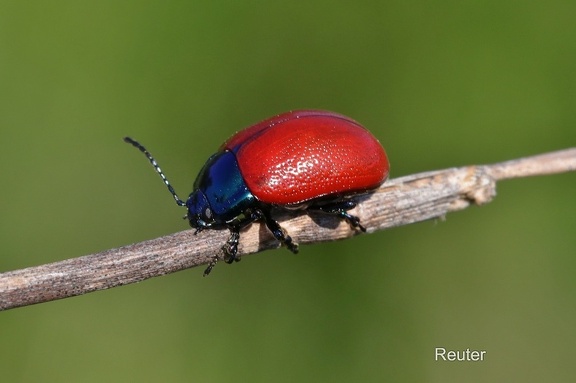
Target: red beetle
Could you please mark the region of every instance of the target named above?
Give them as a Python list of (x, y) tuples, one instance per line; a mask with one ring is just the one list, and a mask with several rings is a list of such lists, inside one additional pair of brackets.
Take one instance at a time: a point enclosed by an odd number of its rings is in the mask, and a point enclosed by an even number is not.
[[(292, 252), (297, 253), (299, 247), (271, 216), (272, 209), (298, 209), (315, 210), (341, 217), (353, 227), (365, 231), (358, 218), (346, 212), (356, 205), (346, 197), (375, 189), (385, 181), (389, 172), (389, 162), (384, 150), (376, 138), (357, 122), (345, 116), (331, 112), (316, 110), (299, 110), (278, 115), (238, 132), (222, 145), (218, 151), (209, 158), (196, 179), (193, 190), (186, 202), (179, 198), (153, 158), (143, 146), (128, 137), (124, 140), (140, 149), (148, 158), (162, 178), (179, 206), (187, 206), (187, 218), (196, 233), (208, 228), (228, 228), (232, 234), (223, 249), (228, 263), (239, 260), (237, 253), (240, 228), (262, 219), (275, 238), (286, 245)], [(205, 271), (206, 276), (215, 264), (216, 258)]]

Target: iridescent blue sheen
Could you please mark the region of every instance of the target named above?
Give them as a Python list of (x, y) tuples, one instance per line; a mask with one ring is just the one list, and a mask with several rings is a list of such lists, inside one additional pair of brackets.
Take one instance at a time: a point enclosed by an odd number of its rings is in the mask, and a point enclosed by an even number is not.
[(194, 192), (190, 194), (186, 203), (189, 213), (188, 218), (192, 221), (200, 219), (199, 227), (206, 227), (224, 225), (243, 215), (245, 211), (254, 205), (255, 198), (246, 185), (242, 176), (234, 153), (227, 151), (221, 151), (210, 157), (200, 172), (194, 184)]

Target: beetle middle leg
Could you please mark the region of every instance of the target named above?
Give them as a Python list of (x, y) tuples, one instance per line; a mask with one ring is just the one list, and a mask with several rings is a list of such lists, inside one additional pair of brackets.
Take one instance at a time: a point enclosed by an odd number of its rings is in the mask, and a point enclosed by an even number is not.
[(279, 223), (272, 218), (270, 212), (266, 209), (261, 209), (262, 217), (267, 227), (273, 235), (275, 239), (284, 244), (292, 253), (297, 254), (299, 250), (298, 248), (298, 244), (294, 242), (290, 236), (279, 224)]

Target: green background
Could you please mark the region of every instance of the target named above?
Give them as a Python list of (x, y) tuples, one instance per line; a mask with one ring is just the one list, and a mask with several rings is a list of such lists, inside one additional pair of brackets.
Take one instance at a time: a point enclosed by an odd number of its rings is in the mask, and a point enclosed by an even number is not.
[[(392, 164), (392, 177), (447, 167), (496, 162), (576, 145), (576, 1), (561, 1), (294, 1), (72, 1), (0, 1), (0, 272), (84, 255), (187, 229), (182, 214), (144, 158), (120, 139), (128, 134), (148, 145), (183, 198), (190, 192), (193, 179), (208, 156), (233, 132), (279, 112), (300, 108), (323, 108), (349, 115), (369, 128), (386, 147)], [(297, 257), (283, 249), (252, 256), (233, 266), (219, 265), (207, 279), (199, 268), (120, 288), (0, 313), (0, 376), (4, 382), (124, 382), (128, 381), (269, 382), (495, 381), (572, 382), (576, 376), (576, 173), (501, 182), (493, 204), (448, 215), (446, 221), (426, 222), (333, 243), (303, 247)], [(485, 362), (434, 362), (434, 348), (487, 350)]]

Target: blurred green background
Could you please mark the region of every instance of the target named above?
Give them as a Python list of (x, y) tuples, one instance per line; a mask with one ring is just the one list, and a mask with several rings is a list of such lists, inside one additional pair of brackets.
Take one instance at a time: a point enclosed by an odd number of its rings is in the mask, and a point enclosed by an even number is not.
[[(576, 146), (576, 2), (567, 0), (462, 2), (392, 1), (242, 1), (106, 1), (0, 1), (0, 226), (0, 272), (76, 257), (186, 229), (182, 209), (177, 207), (144, 158), (121, 140), (131, 134), (149, 147), (183, 198), (205, 160), (233, 132), (277, 113), (298, 108), (323, 108), (349, 115), (369, 128), (386, 147), (392, 164), (392, 177), (447, 167), (494, 162)], [(340, 242), (303, 247), (297, 257), (284, 250), (261, 253), (232, 266), (219, 265), (208, 279), (199, 268), (120, 288), (0, 313), (0, 373), (4, 382), (123, 382), (127, 381), (210, 382), (403, 382), (574, 381), (576, 349), (576, 173), (502, 182), (494, 203), (447, 216), (447, 221), (426, 222)], [(434, 362), (434, 348), (487, 350), (485, 362)]]

